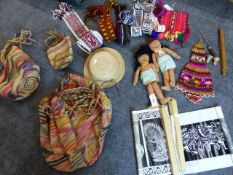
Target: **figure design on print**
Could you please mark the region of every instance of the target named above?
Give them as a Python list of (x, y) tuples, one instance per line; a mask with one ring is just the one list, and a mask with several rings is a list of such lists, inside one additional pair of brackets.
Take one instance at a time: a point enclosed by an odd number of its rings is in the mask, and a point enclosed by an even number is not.
[(164, 134), (161, 127), (159, 125), (152, 123), (146, 123), (144, 126), (144, 136), (145, 134), (148, 149), (154, 162), (158, 162), (167, 161), (168, 159), (167, 151), (166, 146), (165, 140), (164, 138)]
[(221, 125), (219, 121), (215, 122), (216, 121), (213, 121), (209, 122), (204, 122), (193, 125), (188, 125), (184, 127), (182, 127), (182, 133), (184, 150), (185, 152), (187, 161), (192, 160), (215, 157), (227, 154), (229, 151), (224, 133), (221, 127)]

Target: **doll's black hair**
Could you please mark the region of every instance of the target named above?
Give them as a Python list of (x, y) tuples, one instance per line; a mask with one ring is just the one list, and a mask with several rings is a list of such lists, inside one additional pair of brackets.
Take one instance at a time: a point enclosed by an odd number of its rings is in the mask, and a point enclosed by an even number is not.
[(152, 60), (152, 55), (153, 53), (147, 45), (141, 45), (139, 49), (136, 51), (135, 56), (135, 71), (138, 67), (139, 65), (140, 67), (140, 63), (138, 62), (138, 58), (142, 55), (146, 54), (149, 55), (149, 63), (150, 63), (154, 62)]

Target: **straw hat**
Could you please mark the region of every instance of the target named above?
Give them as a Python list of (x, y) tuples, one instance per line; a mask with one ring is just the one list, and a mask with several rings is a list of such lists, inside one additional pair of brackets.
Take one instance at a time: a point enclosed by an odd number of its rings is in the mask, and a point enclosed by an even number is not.
[(112, 86), (119, 82), (123, 77), (125, 72), (125, 66), (124, 61), (122, 57), (119, 52), (118, 52), (114, 49), (106, 47), (104, 47), (96, 50), (87, 57), (84, 67), (84, 73), (85, 77), (87, 77), (93, 80), (104, 88), (107, 88)]

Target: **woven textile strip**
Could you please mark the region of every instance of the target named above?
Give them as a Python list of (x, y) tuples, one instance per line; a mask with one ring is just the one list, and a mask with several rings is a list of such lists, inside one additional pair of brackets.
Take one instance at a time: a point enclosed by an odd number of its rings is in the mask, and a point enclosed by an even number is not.
[(99, 16), (98, 25), (101, 33), (105, 40), (109, 42), (112, 41), (116, 40), (117, 37), (115, 31), (114, 27), (110, 14), (111, 9), (116, 7), (119, 6), (117, 2), (113, 0), (111, 0), (106, 3), (106, 4), (94, 6), (89, 7), (85, 9), (84, 14), (86, 20), (95, 18), (98, 16)]
[(64, 20), (68, 26), (74, 34), (78, 40), (80, 38), (91, 50), (91, 51), (95, 50), (95, 49), (100, 47), (102, 44), (93, 34), (89, 32), (85, 26), (82, 21), (75, 12), (71, 12), (73, 13), (70, 13), (65, 16), (64, 15)]
[(54, 10), (53, 13), (54, 18), (56, 18), (63, 19), (71, 31), (77, 39), (79, 41), (81, 40), (87, 49), (88, 51), (92, 51), (96, 49), (97, 48), (101, 47), (102, 43), (102, 40), (99, 38), (91, 31), (87, 28), (81, 19), (77, 14), (77, 13), (72, 10), (66, 3), (62, 3), (59, 5), (59, 9)]
[(116, 39), (116, 35), (114, 29), (111, 17), (110, 18), (110, 13), (103, 12), (100, 16), (99, 23), (98, 21), (99, 27), (99, 28), (105, 40), (108, 41), (108, 42), (113, 41)]
[(40, 144), (43, 150), (43, 155), (45, 160), (50, 166), (59, 171), (68, 172), (74, 171), (74, 170), (92, 165), (97, 160), (101, 153), (103, 148), (105, 136), (111, 121), (112, 115), (112, 107), (110, 99), (107, 96), (97, 85), (89, 80), (75, 74), (70, 73), (62, 82), (60, 87), (53, 93), (49, 96), (45, 97), (41, 100), (39, 108), (40, 130)]
[(128, 43), (129, 42), (128, 33), (128, 29), (127, 31), (128, 27), (127, 26), (123, 24), (123, 20), (121, 18), (121, 9), (122, 7), (118, 5), (119, 6), (115, 6), (114, 9), (115, 9), (116, 21), (116, 38), (117, 36), (116, 40), (118, 43), (123, 45), (124, 44)]

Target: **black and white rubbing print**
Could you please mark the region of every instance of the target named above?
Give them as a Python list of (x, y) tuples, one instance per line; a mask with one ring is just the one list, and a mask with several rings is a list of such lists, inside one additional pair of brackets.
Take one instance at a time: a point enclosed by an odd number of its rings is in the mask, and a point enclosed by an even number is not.
[(170, 174), (170, 163), (169, 165), (167, 150), (166, 143), (163, 130), (162, 131), (162, 126), (159, 111), (153, 111), (149, 112), (145, 112), (137, 114), (138, 119), (139, 117), (138, 125), (140, 126), (139, 133), (141, 145), (136, 145), (137, 153), (137, 155), (141, 158), (143, 166), (144, 167), (139, 174), (141, 175)]
[(181, 126), (182, 131), (183, 149), (184, 147), (185, 159), (186, 161), (190, 161), (208, 158), (215, 157), (223, 155), (230, 154), (230, 152), (226, 137), (224, 133), (220, 122), (219, 119), (215, 119), (217, 120), (212, 120), (199, 123), (190, 124), (190, 125)]
[[(152, 120), (146, 121), (145, 120), (143, 126), (143, 130), (146, 142), (146, 145), (148, 149), (150, 156), (150, 157), (152, 160), (152, 164), (155, 164), (161, 162), (168, 161), (168, 157), (167, 152), (166, 145), (164, 137), (164, 134), (160, 124), (160, 121), (155, 121), (155, 119)], [(156, 120), (160, 120), (158, 119), (156, 119)]]

